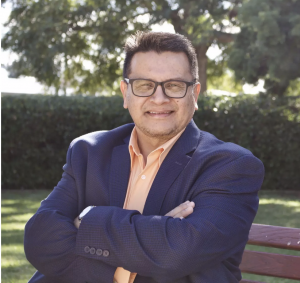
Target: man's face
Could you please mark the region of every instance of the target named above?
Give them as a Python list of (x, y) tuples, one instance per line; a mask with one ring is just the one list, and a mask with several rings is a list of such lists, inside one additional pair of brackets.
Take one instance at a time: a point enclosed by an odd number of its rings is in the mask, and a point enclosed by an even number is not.
[[(161, 86), (158, 86), (154, 94), (149, 97), (137, 97), (132, 92), (131, 85), (121, 81), (121, 89), (124, 100), (124, 108), (128, 108), (132, 118), (136, 126), (138, 135), (141, 135), (162, 140), (168, 140), (184, 129), (193, 117), (194, 111), (198, 109), (197, 100), (200, 90), (200, 83), (193, 86), (189, 86), (185, 97), (181, 98), (169, 98), (163, 92)], [(134, 55), (131, 62), (131, 72), (128, 79), (148, 79), (159, 82), (166, 81), (171, 79), (191, 82), (193, 78), (190, 71), (190, 67), (188, 59), (185, 53), (164, 52), (159, 54), (153, 51), (143, 53), (139, 52)]]

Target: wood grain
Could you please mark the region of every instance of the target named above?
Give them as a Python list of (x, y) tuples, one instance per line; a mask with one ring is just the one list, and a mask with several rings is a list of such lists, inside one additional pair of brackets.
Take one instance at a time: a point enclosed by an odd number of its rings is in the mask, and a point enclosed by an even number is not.
[(253, 245), (278, 248), (291, 250), (295, 250), (300, 251), (300, 229), (296, 228), (292, 228), (275, 226), (256, 224), (253, 224), (250, 231), (248, 244)]
[(271, 276), (290, 279), (300, 279), (300, 257), (287, 255), (275, 254), (245, 250), (243, 255), (242, 262), (240, 266), (241, 271), (245, 273), (257, 274), (260, 275)]
[(266, 282), (259, 281), (255, 281), (244, 279), (239, 282), (241, 283), (264, 283)]

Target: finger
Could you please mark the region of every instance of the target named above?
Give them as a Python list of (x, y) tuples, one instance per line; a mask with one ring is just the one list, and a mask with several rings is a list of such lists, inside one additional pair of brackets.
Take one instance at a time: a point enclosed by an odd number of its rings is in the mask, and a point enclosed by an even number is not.
[(78, 218), (77, 216), (74, 220), (74, 225), (78, 230), (80, 225), (80, 220), (79, 222)]
[(190, 203), (188, 207), (185, 209), (181, 211), (172, 217), (175, 218), (186, 218), (188, 216), (193, 213), (195, 205), (194, 203)]
[(181, 211), (187, 208), (188, 207), (188, 203), (191, 201), (187, 201), (183, 203), (178, 206), (166, 214), (165, 216), (170, 216), (172, 217), (177, 214)]
[(193, 211), (190, 210), (190, 207), (193, 208), (195, 207), (195, 203), (189, 201), (188, 203), (184, 203), (184, 205), (182, 205), (182, 208), (183, 209), (175, 211), (178, 213), (174, 213), (172, 217), (175, 218), (181, 217), (185, 217), (192, 213)]
[(169, 216), (173, 217), (173, 216), (186, 208), (188, 207), (185, 205), (189, 203), (189, 201), (187, 201), (183, 203), (178, 206), (166, 214), (165, 216)]
[(190, 206), (193, 207), (195, 206), (195, 203), (193, 202), (188, 201), (184, 203), (183, 203), (171, 211), (167, 214), (165, 215), (168, 216), (174, 217), (176, 215), (180, 214), (181, 211), (183, 211)]

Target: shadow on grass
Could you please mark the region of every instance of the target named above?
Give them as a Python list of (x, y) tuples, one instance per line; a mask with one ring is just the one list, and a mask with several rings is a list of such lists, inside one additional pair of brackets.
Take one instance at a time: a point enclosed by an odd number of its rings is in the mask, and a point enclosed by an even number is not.
[(45, 190), (41, 191), (8, 191), (2, 190), (2, 199), (1, 203), (2, 207), (2, 217), (1, 221), (2, 225), (1, 229), (2, 233), (1, 239), (2, 241), (2, 249), (1, 253), (2, 257), (1, 266), (1, 281), (7, 283), (25, 283), (31, 278), (35, 271), (35, 269), (27, 260), (25, 256), (23, 247), (24, 233), (24, 226), (31, 216), (36, 212), (40, 205), (40, 202), (48, 196), (50, 192)]
[[(15, 214), (2, 214), (2, 218), (4, 218), (4, 219), (1, 220), (2, 225), (4, 224), (8, 224), (12, 223), (12, 220), (10, 218), (12, 218), (8, 216), (13, 216), (17, 217), (21, 214), (17, 213)], [(13, 219), (13, 223), (16, 224), (22, 224), (27, 222), (23, 222), (25, 221), (21, 219), (19, 220)], [(33, 212), (34, 213), (29, 213), (32, 215), (35, 213)], [(6, 217), (9, 217), (9, 218), (5, 218)]]
[(300, 228), (300, 200), (296, 201), (289, 199), (280, 199), (282, 200), (274, 199), (269, 199), (268, 202), (274, 201), (274, 203), (265, 203), (266, 199), (262, 197), (259, 207), (258, 212), (254, 220), (254, 223), (270, 225), (288, 227)]
[(22, 244), (23, 246), (24, 238), (24, 230), (2, 230), (1, 237), (1, 241), (2, 245), (7, 245)]
[(36, 271), (34, 267), (29, 264), (30, 263), (24, 262), (26, 263), (20, 264), (17, 266), (7, 266), (1, 267), (2, 272), (1, 273), (1, 281), (4, 283), (15, 283), (28, 282), (29, 280), (33, 275), (35, 271)]

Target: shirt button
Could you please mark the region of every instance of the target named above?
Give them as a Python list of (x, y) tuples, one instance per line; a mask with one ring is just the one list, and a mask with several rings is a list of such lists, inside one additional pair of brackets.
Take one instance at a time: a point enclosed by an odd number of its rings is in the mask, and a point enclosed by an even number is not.
[(88, 247), (87, 245), (84, 249), (85, 253), (89, 253), (90, 251), (89, 245)]
[(146, 177), (147, 176), (143, 175), (142, 174), (141, 179), (145, 180), (143, 179), (146, 179)]
[(93, 248), (90, 248), (90, 254), (93, 254), (91, 255), (95, 254), (96, 251), (95, 248), (91, 247)]
[(108, 257), (109, 255), (109, 251), (107, 250), (103, 250), (103, 255), (104, 257)]
[(97, 255), (100, 256), (102, 255), (102, 249), (97, 249), (96, 252)]

